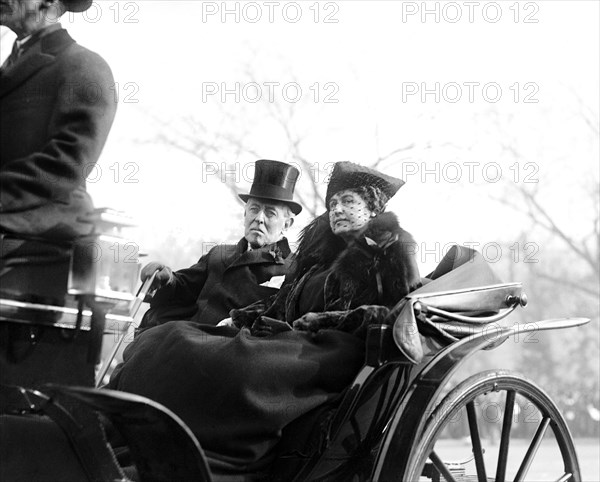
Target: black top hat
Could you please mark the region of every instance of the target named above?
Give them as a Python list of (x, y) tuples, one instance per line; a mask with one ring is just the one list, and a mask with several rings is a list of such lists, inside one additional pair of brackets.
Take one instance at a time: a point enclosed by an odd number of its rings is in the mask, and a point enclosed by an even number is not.
[(334, 166), (327, 189), (326, 198), (326, 205), (328, 208), (331, 197), (339, 191), (356, 188), (363, 186), (374, 186), (378, 188), (387, 195), (388, 199), (392, 198), (405, 182), (401, 179), (384, 174), (374, 169), (346, 161), (344, 162), (337, 162)]
[(62, 0), (63, 4), (64, 4), (67, 11), (78, 12), (82, 12), (86, 10), (90, 7), (94, 0)]
[(294, 214), (298, 214), (302, 211), (302, 206), (293, 200), (293, 194), (296, 182), (300, 174), (297, 168), (286, 163), (272, 160), (257, 160), (255, 163), (255, 171), (253, 183), (249, 194), (239, 194), (239, 197), (246, 203), (250, 197), (272, 200), (284, 203), (288, 205)]

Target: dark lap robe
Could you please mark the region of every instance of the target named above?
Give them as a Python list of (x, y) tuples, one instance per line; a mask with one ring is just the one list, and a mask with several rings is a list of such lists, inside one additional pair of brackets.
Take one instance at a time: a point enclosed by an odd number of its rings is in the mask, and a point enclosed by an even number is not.
[(124, 351), (125, 363), (111, 381), (110, 387), (145, 396), (165, 405), (182, 418), (194, 433), (211, 460), (213, 470), (242, 473), (263, 469), (269, 462), (284, 426), (301, 415), (331, 399), (349, 385), (364, 362), (364, 341), (347, 333), (326, 329), (314, 335), (296, 330), (261, 338), (252, 336), (248, 329), (237, 330), (231, 327), (217, 327), (185, 321), (174, 321), (145, 331)]

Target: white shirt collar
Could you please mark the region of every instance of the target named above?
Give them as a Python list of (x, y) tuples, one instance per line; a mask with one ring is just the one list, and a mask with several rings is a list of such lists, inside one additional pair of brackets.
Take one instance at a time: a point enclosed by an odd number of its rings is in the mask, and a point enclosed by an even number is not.
[(31, 39), (32, 35), (31, 34), (21, 39), (16, 39), (17, 48), (20, 49), (22, 49), (24, 45), (27, 41)]

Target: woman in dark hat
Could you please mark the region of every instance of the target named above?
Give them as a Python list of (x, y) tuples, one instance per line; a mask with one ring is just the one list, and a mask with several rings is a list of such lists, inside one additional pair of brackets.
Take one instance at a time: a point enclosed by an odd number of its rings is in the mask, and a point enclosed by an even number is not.
[(404, 182), (354, 163), (344, 162), (335, 165), (327, 191), (327, 212), (317, 218), (303, 231), (293, 273), (274, 300), (261, 302), (231, 313), (235, 326), (207, 326), (178, 320), (143, 332), (125, 351), (123, 367), (111, 381), (110, 387), (143, 395), (167, 406), (184, 420), (197, 437), (206, 453), (213, 473), (226, 477), (253, 474), (266, 470), (273, 461), (282, 428), (296, 418), (333, 399), (352, 381), (364, 361), (364, 332), (368, 322), (385, 323), (391, 308), (419, 283), (420, 278), (414, 257), (415, 244), (410, 235), (401, 228), (394, 214), (384, 212), (386, 204)]

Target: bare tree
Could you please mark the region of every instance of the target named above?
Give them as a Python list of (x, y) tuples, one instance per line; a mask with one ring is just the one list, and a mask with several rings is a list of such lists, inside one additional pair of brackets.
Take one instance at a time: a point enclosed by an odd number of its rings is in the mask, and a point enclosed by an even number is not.
[[(325, 180), (328, 174), (327, 169), (331, 167), (331, 163), (321, 163), (309, 158), (305, 145), (310, 138), (313, 126), (305, 120), (300, 119), (307, 111), (307, 102), (303, 99), (299, 102), (286, 102), (280, 99), (269, 99), (264, 97), (249, 107), (236, 103), (223, 103), (215, 99), (212, 104), (218, 113), (219, 121), (209, 127), (203, 122), (200, 116), (194, 114), (167, 121), (149, 112), (144, 113), (155, 120), (157, 128), (149, 141), (164, 144), (192, 156), (206, 166), (210, 165), (214, 177), (224, 183), (236, 200), (243, 187), (227, 174), (235, 169), (235, 165), (247, 163), (251, 159), (259, 159), (262, 155), (253, 144), (253, 131), (257, 119), (268, 124), (275, 137), (285, 142), (286, 150), (282, 160), (296, 165), (310, 182), (303, 181), (296, 189), (297, 200), (305, 207), (307, 213), (313, 217), (323, 212), (325, 200), (321, 182), (313, 182), (317, 179)], [(375, 152), (366, 165), (376, 167), (385, 161), (405, 153), (415, 147), (415, 143), (407, 143), (382, 154), (379, 151), (379, 138), (375, 127)], [(255, 76), (252, 66), (245, 67), (244, 82), (262, 85), (260, 80)], [(295, 77), (291, 76), (291, 83), (296, 82)]]
[[(600, 264), (600, 182), (591, 172), (589, 176), (583, 176), (575, 190), (571, 189), (586, 206), (580, 205), (590, 213), (585, 234), (576, 234), (557, 219), (556, 213), (542, 199), (543, 183), (525, 183), (505, 182), (505, 191), (501, 197), (494, 197), (496, 201), (525, 217), (530, 222), (522, 228), (524, 232), (529, 233), (535, 230), (545, 233), (549, 243), (553, 242), (562, 247), (562, 252), (569, 261), (570, 270), (562, 273), (553, 266), (536, 266), (536, 276), (550, 282), (582, 293), (589, 297), (597, 298), (599, 294)], [(598, 118), (580, 103), (578, 116), (583, 129), (587, 129), (593, 143), (597, 142), (599, 134)], [(505, 132), (501, 132), (498, 136), (503, 151), (513, 160), (521, 164), (527, 163), (527, 159), (521, 152), (517, 141), (511, 138)]]

